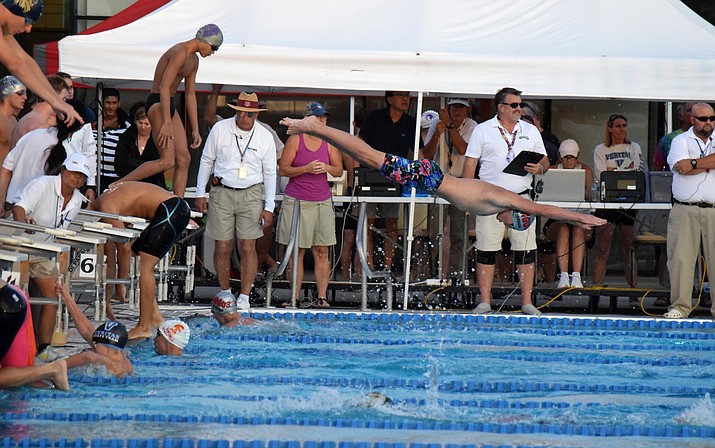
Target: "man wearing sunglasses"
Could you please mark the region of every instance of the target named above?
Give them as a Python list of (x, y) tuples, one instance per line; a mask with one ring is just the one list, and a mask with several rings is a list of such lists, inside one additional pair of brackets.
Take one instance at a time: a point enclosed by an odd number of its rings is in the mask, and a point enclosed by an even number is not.
[[(715, 146), (713, 140), (713, 130), (715, 126), (715, 110), (708, 103), (698, 103), (692, 106), (691, 128), (673, 139), (667, 161), (674, 173), (672, 186), (673, 206), (668, 218), (667, 237), (667, 252), (671, 286), (671, 303), (668, 312), (663, 315), (667, 318), (687, 318), (692, 310), (693, 273), (700, 251), (702, 241), (706, 264), (711, 270), (715, 263)], [(711, 313), (715, 318), (715, 309), (712, 305), (712, 299), (715, 292), (711, 289)]]
[(187, 182), (190, 158), (184, 125), (176, 111), (174, 96), (180, 83), (184, 81), (186, 108), (192, 135), (191, 149), (196, 149), (203, 143), (199, 131), (195, 82), (199, 61), (197, 54), (205, 58), (215, 53), (223, 42), (223, 33), (216, 24), (207, 24), (200, 28), (193, 39), (176, 44), (162, 55), (157, 64), (150, 93), (145, 105), (148, 118), (152, 126), (152, 137), (160, 155), (160, 159), (145, 162), (119, 181), (138, 181), (173, 168), (172, 191), (183, 199)]
[(206, 185), (212, 176), (212, 188), (208, 205), (208, 219), (205, 234), (215, 241), (214, 264), (221, 291), (216, 294), (219, 300), (228, 303), (234, 298), (229, 284), (231, 256), (234, 240), (238, 238), (238, 250), (240, 258), (240, 294), (236, 301), (237, 308), (244, 311), (250, 308), (249, 297), (258, 268), (256, 240), (262, 237), (265, 229), (272, 225), (275, 205), (276, 175), (276, 149), (273, 137), (265, 127), (257, 123), (258, 113), (265, 110), (259, 106), (258, 95), (241, 92), (235, 105), (229, 103), (229, 107), (236, 110), (235, 118), (218, 121), (210, 131), (202, 155), (197, 180), (195, 205), (201, 213), (207, 212)]
[(38, 65), (22, 48), (15, 39), (15, 35), (30, 32), (34, 23), (40, 18), (43, 10), (43, 0), (0, 0), (0, 28), (2, 32), (0, 39), (0, 64), (4, 65), (7, 69), (37, 95), (47, 101), (66, 124), (70, 125), (76, 120), (82, 120), (73, 107), (57, 98)]
[(17, 115), (22, 111), (27, 97), (25, 85), (12, 75), (8, 75), (0, 79), (0, 157), (2, 161), (10, 150), (10, 142), (12, 133), (17, 124)]
[[(535, 126), (521, 120), (522, 109), (525, 105), (521, 98), (521, 91), (506, 86), (495, 94), (496, 117), (478, 125), (472, 134), (467, 148), (462, 178), (474, 178), (478, 162), (480, 166), (478, 178), (508, 190), (528, 200), (534, 174), (545, 173), (550, 165), (541, 135)], [(481, 296), (481, 302), (474, 311), (481, 314), (491, 312), (491, 287), (495, 271), (496, 255), (501, 249), (504, 232), (504, 225), (497, 219), (497, 215), (477, 216), (476, 222), (477, 260), (477, 275)], [(534, 280), (535, 257), (537, 248), (535, 226), (530, 226), (523, 230), (509, 229), (509, 236), (520, 281), (522, 296), (522, 313), (535, 315), (541, 314), (530, 301)], [(524, 175), (509, 174), (503, 171), (512, 160), (523, 151), (530, 151), (544, 155), (537, 163), (529, 163), (524, 166)]]

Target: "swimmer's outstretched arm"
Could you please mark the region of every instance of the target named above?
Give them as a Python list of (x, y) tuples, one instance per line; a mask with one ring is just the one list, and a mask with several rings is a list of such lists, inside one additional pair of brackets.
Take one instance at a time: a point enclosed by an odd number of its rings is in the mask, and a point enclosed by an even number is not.
[(79, 308), (71, 295), (67, 286), (60, 282), (56, 282), (55, 287), (56, 294), (61, 294), (64, 302), (70, 315), (74, 321), (77, 330), (86, 342), (92, 345), (92, 337), (95, 329), (94, 328), (90, 321)]
[[(566, 221), (585, 228), (606, 224), (604, 220), (589, 215), (572, 212), (555, 207), (535, 203), (500, 187), (480, 180), (455, 178), (444, 174), (441, 183), (433, 193), (461, 209), (479, 215), (490, 215), (514, 209), (558, 220)], [(281, 120), (280, 124), (288, 126), (288, 135), (306, 133), (324, 139), (366, 166), (379, 170), (385, 162), (386, 153), (374, 149), (362, 140), (346, 132), (321, 124), (316, 117), (307, 117), (299, 120), (288, 118)], [(500, 218), (504, 222), (510, 225), (509, 218)]]

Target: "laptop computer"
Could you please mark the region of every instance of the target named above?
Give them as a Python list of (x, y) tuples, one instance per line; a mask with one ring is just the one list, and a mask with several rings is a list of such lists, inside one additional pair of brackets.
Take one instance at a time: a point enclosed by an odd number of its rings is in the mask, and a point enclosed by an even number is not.
[(585, 170), (581, 169), (549, 169), (545, 174), (535, 176), (535, 189), (542, 181), (542, 192), (537, 194), (536, 200), (539, 202), (549, 201), (564, 202), (579, 202), (585, 200)]
[(641, 171), (605, 171), (601, 173), (601, 197), (604, 202), (645, 202), (645, 173)]

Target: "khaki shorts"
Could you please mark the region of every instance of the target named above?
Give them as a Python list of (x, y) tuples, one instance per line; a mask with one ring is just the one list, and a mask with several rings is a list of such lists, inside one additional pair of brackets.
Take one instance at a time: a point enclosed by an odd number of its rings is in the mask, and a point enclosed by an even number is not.
[(257, 184), (242, 190), (234, 190), (219, 186), (212, 188), (209, 200), (208, 217), (206, 229), (207, 236), (215, 240), (228, 241), (236, 238), (250, 240), (259, 238), (264, 234), (260, 223), (261, 215), (264, 206), (262, 188), (261, 184)]
[(30, 278), (40, 278), (57, 277), (58, 273), (57, 267), (55, 259), (49, 259), (45, 257), (34, 255), (30, 255), (28, 260), (29, 272)]
[[(485, 216), (476, 216), (476, 249), (482, 251), (493, 252), (502, 250), (502, 242), (505, 236), (505, 230), (507, 228), (504, 224), (497, 220), (496, 215), (489, 215)], [(521, 251), (535, 250), (537, 248), (536, 239), (536, 225), (532, 224), (527, 230), (519, 231), (509, 228), (508, 229), (508, 237), (511, 243), (512, 250)]]
[[(300, 233), (298, 242), (300, 248), (306, 249), (316, 246), (332, 246), (336, 244), (335, 215), (331, 198), (327, 200), (318, 202), (310, 201), (301, 201), (300, 216), (299, 215)], [(277, 241), (281, 244), (287, 245), (290, 239), (292, 219), (295, 201), (295, 199), (286, 195), (283, 200), (279, 216), (278, 233)]]

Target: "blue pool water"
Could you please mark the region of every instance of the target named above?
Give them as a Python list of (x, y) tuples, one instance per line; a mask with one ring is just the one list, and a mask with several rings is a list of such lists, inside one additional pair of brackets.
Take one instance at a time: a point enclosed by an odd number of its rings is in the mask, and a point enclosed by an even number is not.
[[(70, 373), (72, 390), (68, 393), (27, 388), (0, 392), (0, 448), (58, 446), (217, 448), (382, 447), (515, 446), (694, 447), (715, 446), (715, 415), (712, 398), (715, 394), (715, 334), (712, 321), (671, 321), (616, 319), (380, 313), (353, 314), (288, 312), (284, 313), (253, 313), (259, 324), (223, 330), (207, 318), (192, 319), (192, 338), (184, 358), (157, 357), (148, 341), (129, 349), (136, 373), (125, 380)], [(389, 397), (391, 404), (369, 397), (370, 392)]]

